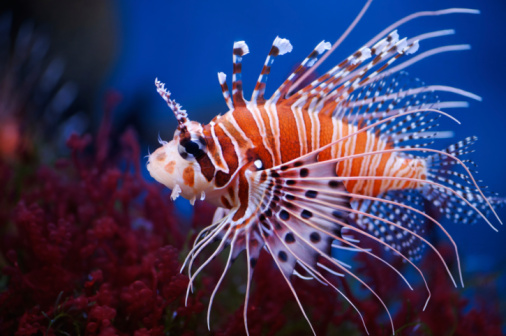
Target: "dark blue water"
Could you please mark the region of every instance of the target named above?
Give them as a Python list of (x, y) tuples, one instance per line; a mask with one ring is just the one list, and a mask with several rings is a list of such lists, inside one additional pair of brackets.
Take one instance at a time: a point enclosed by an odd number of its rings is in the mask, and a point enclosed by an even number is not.
[[(173, 1), (161, 0), (146, 2), (125, 0), (120, 3), (121, 41), (120, 60), (108, 85), (123, 93), (125, 106), (135, 103), (142, 105), (144, 123), (153, 129), (145, 141), (154, 149), (158, 132), (165, 139), (171, 139), (176, 123), (172, 113), (156, 92), (153, 83), (156, 76), (165, 83), (173, 96), (188, 112), (191, 119), (207, 123), (217, 114), (227, 112), (216, 74), (220, 70), (228, 74), (230, 84), (232, 65), (232, 43), (244, 39), (252, 52), (243, 59), (243, 77), (245, 96), (249, 97), (273, 40), (277, 36), (289, 39), (294, 47), (292, 53), (277, 58), (267, 84), (267, 93), (271, 93), (300, 61), (323, 39), (334, 42), (358, 13), (365, 1), (300, 1), (296, 0), (243, 2), (233, 1)], [(444, 123), (445, 128), (455, 131), (455, 141), (470, 135), (477, 135), (479, 139), (472, 157), (479, 165), (479, 177), (494, 191), (506, 197), (506, 110), (505, 106), (506, 76), (506, 1), (478, 2), (474, 1), (434, 0), (418, 1), (376, 0), (360, 23), (344, 43), (320, 69), (320, 74), (348, 56), (382, 29), (396, 20), (415, 11), (462, 7), (480, 9), (481, 15), (456, 14), (430, 18), (419, 18), (399, 28), (400, 37), (410, 37), (423, 33), (442, 29), (455, 28), (457, 34), (422, 42), (419, 52), (442, 45), (467, 43), (472, 45), (472, 50), (447, 53), (429, 58), (409, 68), (409, 72), (429, 84), (444, 84), (470, 91), (483, 97), (483, 102), (470, 101), (470, 108), (448, 110), (462, 122), (461, 126), (451, 123)], [(466, 271), (490, 273), (501, 272), (506, 263), (504, 248), (506, 241), (506, 228), (493, 221), (500, 233), (496, 233), (481, 220), (474, 226), (447, 224), (459, 247)], [(458, 96), (448, 95), (449, 100), (462, 100)], [(503, 208), (499, 213), (506, 222), (506, 212)], [(450, 141), (442, 141), (440, 148), (447, 146)]]

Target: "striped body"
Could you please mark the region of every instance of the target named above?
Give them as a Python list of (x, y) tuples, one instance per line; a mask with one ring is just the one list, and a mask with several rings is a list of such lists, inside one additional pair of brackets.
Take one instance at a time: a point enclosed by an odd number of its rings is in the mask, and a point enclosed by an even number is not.
[[(240, 107), (214, 119), (211, 123), (202, 128), (209, 150), (207, 156), (198, 160), (202, 171), (212, 171), (218, 167), (222, 172), (217, 174), (214, 183), (217, 188), (224, 187), (238, 168), (247, 164), (256, 159), (260, 160), (265, 168), (271, 168), (293, 160), (323, 146), (354, 133), (358, 130), (358, 126), (344, 119), (340, 119), (290, 106), (250, 105), (246, 107)], [(386, 153), (345, 160), (337, 165), (336, 176), (379, 176), (408, 177), (418, 179), (426, 179), (426, 161), (419, 158), (411, 158), (395, 153)], [(371, 132), (364, 132), (339, 143), (319, 154), (319, 161), (345, 157), (352, 155), (393, 148), (392, 144), (378, 134)], [(370, 180), (366, 181), (345, 181), (346, 189), (354, 193), (370, 196), (376, 196), (387, 191), (421, 187), (421, 183), (406, 181), (387, 181)], [(220, 198), (218, 205), (229, 209), (238, 204), (226, 195), (227, 200)], [(239, 184), (238, 188), (249, 188)], [(234, 194), (233, 200), (237, 199), (238, 195)], [(228, 195), (233, 195), (231, 190)]]

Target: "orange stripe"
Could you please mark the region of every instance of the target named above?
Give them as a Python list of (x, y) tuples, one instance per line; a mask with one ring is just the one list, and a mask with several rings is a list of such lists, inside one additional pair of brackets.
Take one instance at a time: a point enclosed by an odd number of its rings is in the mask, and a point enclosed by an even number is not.
[(272, 158), (271, 155), (265, 147), (263, 141), (260, 131), (256, 123), (254, 118), (251, 113), (247, 108), (238, 108), (234, 110), (232, 115), (243, 132), (247, 135), (249, 140), (253, 143), (255, 147), (255, 151), (258, 157), (263, 163), (265, 168), (269, 168), (273, 166)]
[(235, 152), (235, 149), (231, 140), (221, 128), (218, 124), (215, 128), (215, 132), (222, 150), (223, 156), (229, 167), (229, 173), (227, 174), (219, 170), (216, 174), (215, 183), (217, 187), (221, 187), (225, 185), (229, 181), (232, 174), (237, 170), (238, 166), (238, 156)]
[[(274, 137), (273, 132), (271, 128), (270, 120), (271, 120), (267, 113), (265, 107), (264, 109), (264, 105), (260, 105), (259, 104), (258, 109), (260, 112), (262, 120), (265, 126), (265, 132), (267, 139), (267, 143), (270, 148), (274, 154), (274, 162), (275, 160), (276, 144), (274, 140)], [(271, 157), (270, 161), (272, 165), (271, 167), (275, 165), (277, 163), (273, 162), (273, 158)], [(265, 165), (268, 162), (264, 162)], [(270, 158), (270, 152), (268, 155), (269, 155)]]
[(286, 162), (296, 158), (300, 156), (300, 143), (297, 125), (295, 117), (293, 114), (292, 110), (284, 106), (280, 106), (277, 110), (278, 117), (280, 121), (279, 126), (280, 128), (279, 133), (281, 136), (280, 140), (281, 156), (281, 161)]
[[(319, 134), (320, 140), (320, 147), (329, 144), (332, 140), (333, 132), (334, 132), (332, 120), (322, 114), (318, 114), (318, 118), (320, 126), (320, 130)], [(331, 159), (331, 148), (323, 151), (319, 154), (319, 160), (322, 161)]]
[(239, 208), (234, 215), (232, 219), (232, 220), (236, 221), (243, 217), (245, 214), (248, 206), (249, 188), (249, 184), (243, 172), (240, 172), (238, 175), (239, 182), (238, 193), (239, 205), (240, 203)]
[(302, 109), (303, 113), (302, 114), (305, 126), (306, 139), (307, 147), (308, 152), (311, 152), (313, 150), (312, 145), (312, 122), (310, 118), (309, 114), (307, 111), (308, 106), (309, 108), (309, 103), (306, 103)]

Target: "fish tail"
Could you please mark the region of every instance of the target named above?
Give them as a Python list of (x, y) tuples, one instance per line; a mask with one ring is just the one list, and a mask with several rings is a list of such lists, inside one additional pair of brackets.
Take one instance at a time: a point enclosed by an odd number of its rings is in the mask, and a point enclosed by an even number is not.
[(465, 139), (449, 146), (445, 149), (427, 157), (427, 179), (429, 183), (424, 185), (422, 193), (426, 201), (426, 211), (437, 217), (445, 217), (456, 223), (474, 223), (478, 218), (486, 216), (496, 208), (506, 203), (506, 199), (497, 197), (492, 193), (488, 191), (486, 186), (478, 186), (481, 181), (475, 180), (472, 175), (478, 172), (470, 167), (476, 168), (476, 164), (471, 159), (462, 159), (460, 158), (475, 151), (471, 148), (478, 138), (474, 136), (465, 138)]

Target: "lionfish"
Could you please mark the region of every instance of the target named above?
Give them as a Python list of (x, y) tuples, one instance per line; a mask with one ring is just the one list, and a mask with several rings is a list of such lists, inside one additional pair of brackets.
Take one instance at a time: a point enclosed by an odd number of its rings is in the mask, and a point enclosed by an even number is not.
[[(430, 298), (430, 291), (423, 273), (416, 263), (424, 246), (433, 249), (456, 287), (456, 282), (445, 260), (424, 234), (424, 228), (429, 222), (444, 233), (454, 247), (461, 284), (462, 275), (456, 244), (440, 222), (439, 218), (446, 217), (455, 222), (471, 222), (481, 217), (496, 231), (485, 215), (490, 210), (499, 219), (493, 208), (503, 200), (483, 194), (468, 166), (472, 161), (461, 159), (477, 138), (469, 137), (443, 150), (429, 148), (434, 139), (450, 137), (453, 133), (434, 130), (440, 116), (459, 122), (441, 109), (467, 106), (467, 102), (437, 100), (436, 92), (444, 92), (479, 100), (478, 96), (457, 88), (441, 85), (426, 85), (416, 79), (410, 79), (403, 70), (410, 65), (437, 53), (468, 49), (469, 45), (447, 45), (417, 54), (421, 41), (451, 34), (453, 30), (434, 31), (411, 38), (399, 38), (397, 27), (416, 18), (457, 13), (477, 14), (477, 10), (455, 8), (414, 13), (392, 24), (340, 63), (307, 85), (301, 84), (346, 37), (364, 14), (373, 0), (369, 0), (342, 36), (333, 45), (322, 40), (268, 99), (264, 96), (267, 78), (276, 57), (292, 51), (292, 46), (287, 39), (276, 37), (266, 59), (250, 100), (244, 99), (241, 76), (241, 60), (250, 51), (244, 41), (234, 42), (232, 89), (230, 94), (224, 73), (217, 74), (229, 112), (215, 117), (207, 126), (192, 121), (159, 80), (155, 80), (157, 90), (175, 114), (178, 124), (172, 142), (159, 140), (162, 146), (149, 156), (147, 168), (152, 177), (172, 190), (172, 200), (181, 195), (193, 204), (197, 198), (208, 201), (217, 207), (212, 224), (199, 233), (181, 271), (188, 265), (189, 282), (187, 296), (195, 278), (212, 259), (229, 246), (228, 260), (210, 298), (207, 314), (208, 327), (213, 299), (232, 261), (245, 249), (247, 261), (247, 281), (243, 315), (247, 334), (247, 311), (253, 270), (262, 249), (267, 250), (293, 294), (305, 318), (315, 333), (290, 280), (292, 276), (316, 280), (333, 288), (357, 311), (367, 332), (362, 315), (355, 305), (329, 278), (334, 275), (351, 277), (366, 287), (383, 306), (389, 316), (393, 334), (394, 326), (388, 308), (379, 295), (339, 258), (339, 249), (366, 253), (392, 269), (411, 287), (405, 276), (382, 256), (361, 244), (360, 238), (372, 240), (409, 264), (419, 273), (428, 293), (425, 309)], [(220, 244), (193, 274), (192, 265), (203, 250), (217, 240)]]

